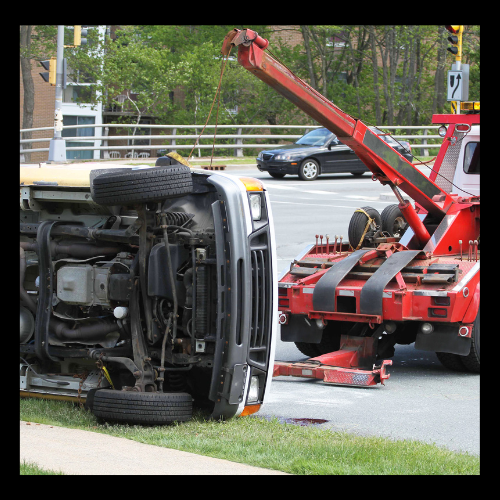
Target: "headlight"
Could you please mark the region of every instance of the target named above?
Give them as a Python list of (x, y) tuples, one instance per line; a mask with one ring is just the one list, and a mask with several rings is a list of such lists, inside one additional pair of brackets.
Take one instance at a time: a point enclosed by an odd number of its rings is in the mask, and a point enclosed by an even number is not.
[(275, 155), (274, 159), (277, 160), (293, 160), (298, 159), (302, 156), (296, 154), (290, 153), (283, 153), (285, 154), (281, 154)]
[(251, 378), (250, 385), (247, 398), (247, 404), (250, 403), (257, 402), (259, 399), (259, 380), (258, 376), (252, 376)]
[(257, 159), (263, 160), (262, 159), (262, 153), (263, 155), (262, 151), (258, 153)]
[(254, 193), (256, 194), (249, 194), (250, 206), (253, 221), (257, 221), (261, 220), (262, 214), (262, 199), (260, 194), (258, 193)]

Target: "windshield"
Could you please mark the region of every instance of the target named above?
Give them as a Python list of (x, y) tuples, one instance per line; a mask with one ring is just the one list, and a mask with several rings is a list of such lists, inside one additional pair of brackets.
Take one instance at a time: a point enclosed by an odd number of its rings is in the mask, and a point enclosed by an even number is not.
[(297, 140), (295, 144), (313, 146), (323, 146), (335, 135), (328, 130), (324, 128), (319, 128), (321, 129), (316, 129), (304, 135), (304, 136)]

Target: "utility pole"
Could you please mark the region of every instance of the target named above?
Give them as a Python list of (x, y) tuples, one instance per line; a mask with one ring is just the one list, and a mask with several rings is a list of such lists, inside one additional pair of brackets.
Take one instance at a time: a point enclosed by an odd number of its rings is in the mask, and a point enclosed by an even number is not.
[(66, 142), (62, 135), (63, 122), (62, 111), (63, 81), (64, 47), (64, 26), (58, 24), (57, 43), (56, 85), (55, 94), (54, 134), (54, 138), (50, 140), (49, 149), (48, 161), (62, 162), (66, 162)]

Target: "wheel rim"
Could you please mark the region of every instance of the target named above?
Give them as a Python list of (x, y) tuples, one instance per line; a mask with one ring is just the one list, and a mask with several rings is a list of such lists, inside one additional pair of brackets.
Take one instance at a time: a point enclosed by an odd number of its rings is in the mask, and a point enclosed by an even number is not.
[(395, 237), (401, 237), (407, 225), (406, 222), (403, 217), (397, 217), (394, 222), (393, 226), (393, 230), (392, 232), (394, 236)]
[(302, 169), (304, 176), (308, 179), (310, 179), (316, 177), (318, 172), (318, 169), (316, 164), (312, 162), (308, 162), (303, 165)]

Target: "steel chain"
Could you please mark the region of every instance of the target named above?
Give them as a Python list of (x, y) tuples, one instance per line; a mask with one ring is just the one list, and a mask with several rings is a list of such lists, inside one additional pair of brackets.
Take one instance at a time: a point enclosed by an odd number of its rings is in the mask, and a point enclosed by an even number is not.
[(86, 370), (81, 374), (76, 374), (72, 376), (75, 378), (80, 378), (77, 400), (80, 408), (83, 408), (84, 406), (81, 400), (81, 396), (82, 388), (84, 380), (88, 377), (89, 372)]

